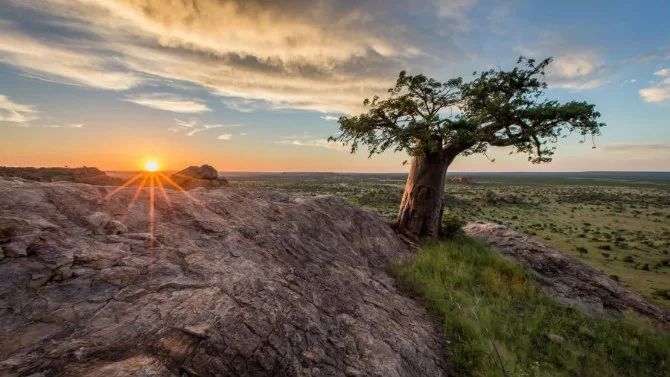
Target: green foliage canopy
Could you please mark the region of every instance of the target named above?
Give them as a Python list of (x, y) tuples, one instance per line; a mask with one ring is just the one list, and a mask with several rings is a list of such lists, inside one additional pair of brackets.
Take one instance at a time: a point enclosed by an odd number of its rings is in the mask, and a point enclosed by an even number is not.
[(555, 149), (550, 145), (569, 134), (577, 133), (584, 138), (599, 135), (604, 123), (597, 122), (600, 115), (592, 104), (574, 101), (563, 103), (545, 98), (544, 91), (548, 88), (544, 78), (546, 68), (552, 61), (552, 57), (538, 62), (520, 56), (515, 68), (509, 71), (495, 68), (482, 72), (474, 72), (472, 81), (466, 82), (460, 77), (441, 82), (421, 74), (413, 76), (401, 71), (394, 87), (389, 89), (386, 99), (376, 96), (363, 102), (368, 112), (355, 116), (343, 116), (339, 118), (340, 135), (330, 137), (328, 141), (341, 142), (350, 147), (352, 153), (356, 152), (361, 144), (368, 146), (369, 156), (389, 150), (405, 151), (414, 157), (442, 149), (451, 159), (459, 154), (486, 153), (488, 146), (513, 147), (512, 152), (528, 154), (528, 160), (534, 163), (550, 162)]

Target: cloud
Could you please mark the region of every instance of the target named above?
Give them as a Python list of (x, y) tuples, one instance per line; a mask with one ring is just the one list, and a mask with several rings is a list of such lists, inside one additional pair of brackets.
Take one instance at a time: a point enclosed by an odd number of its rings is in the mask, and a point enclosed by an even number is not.
[[(654, 72), (654, 75), (658, 76), (665, 77), (662, 81), (656, 83), (651, 87), (641, 89), (638, 91), (644, 102), (656, 103), (663, 102), (670, 99), (670, 68), (666, 68)], [(649, 82), (653, 84), (653, 81)]]
[(338, 121), (340, 117), (331, 115), (321, 116), (320, 118), (327, 121)]
[(433, 0), (438, 12), (438, 16), (456, 21), (454, 25), (457, 29), (466, 30), (470, 29), (469, 23), (465, 17), (466, 13), (476, 4), (477, 0)]
[(649, 102), (653, 103), (662, 102), (666, 100), (670, 100), (670, 86), (664, 85), (660, 85), (662, 86), (658, 86), (641, 89), (639, 90), (639, 94), (645, 102)]
[(226, 127), (240, 127), (244, 125), (240, 123), (230, 124), (202, 124), (199, 120), (195, 119), (185, 120), (175, 119), (175, 125), (169, 128), (169, 130), (178, 133), (182, 133), (188, 136), (192, 136), (197, 133), (211, 129)]
[(648, 143), (646, 144), (642, 143), (640, 144), (607, 144), (597, 147), (600, 149), (617, 153), (656, 153), (663, 152), (667, 153), (670, 152), (670, 144), (654, 143)]
[(231, 140), (233, 135), (228, 133), (226, 134), (222, 134), (217, 137), (218, 140)]
[(319, 138), (312, 137), (306, 132), (301, 135), (291, 135), (282, 137), (277, 141), (272, 142), (278, 144), (283, 144), (296, 146), (309, 147), (317, 147), (340, 151), (348, 151), (349, 149), (340, 143), (328, 142), (327, 137)]
[[(308, 109), (324, 112), (354, 112), (360, 110), (361, 99), (389, 88), (396, 73), (407, 66), (407, 60), (423, 56), (421, 46), (410, 43), (407, 30), (387, 18), (391, 12), (379, 12), (380, 2), (345, 2), (324, 0), (309, 2), (290, 0), (272, 2), (252, 0), (242, 2), (230, 0), (171, 1), (121, 0), (6, 0), (9, 4), (35, 13), (33, 19), (53, 32), (35, 38), (11, 27), (0, 26), (0, 52), (2, 61), (36, 77), (104, 89), (125, 90), (146, 83), (199, 85), (220, 96), (238, 98), (237, 102), (227, 101), (226, 105), (241, 112), (250, 112), (264, 101), (272, 108)], [(440, 1), (440, 12), (446, 18), (466, 11), (473, 1), (459, 0), (452, 6)], [(166, 106), (150, 101), (154, 108)]]
[(607, 71), (602, 58), (595, 53), (590, 51), (576, 51), (557, 56), (554, 62), (547, 68), (547, 78), (548, 82), (551, 86), (576, 90), (585, 90), (599, 87), (608, 82), (606, 75)]
[(268, 107), (263, 101), (252, 100), (243, 98), (231, 98), (222, 100), (223, 104), (229, 108), (243, 113), (247, 113), (259, 110)]
[(0, 122), (24, 124), (39, 118), (36, 116), (37, 111), (34, 106), (14, 102), (6, 96), (0, 94)]
[(553, 61), (546, 69), (546, 81), (550, 88), (562, 88), (577, 91), (597, 88), (610, 82), (612, 74), (619, 68), (615, 65), (607, 65), (604, 58), (594, 50), (574, 48), (574, 43), (555, 33), (547, 32), (541, 36), (539, 47), (533, 48), (519, 47), (515, 49), (518, 53), (529, 58), (543, 59), (552, 55)]
[(180, 113), (199, 113), (211, 111), (211, 109), (205, 104), (200, 101), (186, 98), (177, 95), (165, 93), (146, 93), (126, 97), (125, 101), (156, 109)]
[(77, 51), (74, 46), (68, 46), (61, 44), (41, 41), (15, 30), (14, 25), (3, 21), (0, 25), (0, 62), (14, 66), (32, 77), (48, 81), (62, 82), (96, 88), (114, 90), (123, 90), (131, 88), (140, 84), (142, 80), (138, 75), (116, 67), (111, 60), (96, 56), (94, 50)]

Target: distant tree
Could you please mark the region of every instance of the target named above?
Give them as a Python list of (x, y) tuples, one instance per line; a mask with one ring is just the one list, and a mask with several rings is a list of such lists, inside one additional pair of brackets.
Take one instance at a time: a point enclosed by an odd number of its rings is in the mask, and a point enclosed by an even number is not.
[(549, 162), (554, 151), (551, 144), (571, 133), (577, 133), (585, 137), (598, 135), (605, 124), (597, 122), (600, 115), (592, 104), (574, 101), (565, 103), (545, 99), (543, 95), (547, 86), (543, 79), (545, 68), (552, 62), (551, 57), (540, 62), (520, 57), (516, 67), (508, 71), (497, 68), (482, 72), (474, 72), (472, 81), (466, 82), (460, 77), (440, 82), (421, 74), (413, 76), (400, 71), (395, 87), (388, 90), (387, 98), (374, 97), (363, 102), (369, 111), (356, 116), (343, 116), (339, 118), (339, 135), (330, 137), (329, 141), (341, 142), (355, 153), (361, 144), (367, 146), (370, 156), (389, 150), (406, 151), (412, 158), (398, 217), (398, 230), (419, 237), (436, 238), (439, 234), (442, 215), (446, 170), (458, 155), (485, 154), (489, 146), (513, 148), (512, 152), (528, 154), (528, 160), (533, 163)]

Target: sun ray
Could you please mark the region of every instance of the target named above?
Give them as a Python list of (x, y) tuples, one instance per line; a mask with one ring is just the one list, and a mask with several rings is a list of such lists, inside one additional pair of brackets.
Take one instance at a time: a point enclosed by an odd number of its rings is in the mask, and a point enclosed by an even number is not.
[(141, 172), (136, 175), (128, 180), (123, 184), (107, 195), (103, 198), (103, 200), (107, 200), (120, 191), (125, 188), (132, 184), (134, 182), (138, 180), (145, 173)]
[(154, 238), (155, 222), (155, 190), (154, 192), (155, 184), (155, 178), (154, 174), (150, 174), (150, 189), (149, 193), (150, 197), (149, 220), (149, 231), (150, 235), (149, 242), (149, 253), (151, 258), (153, 251)]
[(203, 204), (180, 186), (170, 178), (162, 173), (158, 172), (159, 175), (163, 178), (171, 185), (175, 188), (182, 192), (185, 196), (201, 207), (205, 208)]
[(160, 177), (156, 177), (156, 182), (157, 180), (158, 185), (163, 197), (169, 208), (173, 207), (172, 206), (171, 202), (166, 192), (163, 184)]
[(143, 172), (144, 176), (144, 177), (141, 182), (138, 186), (132, 199), (128, 206), (128, 208), (127, 212), (130, 213), (130, 211), (134, 206), (137, 200), (140, 195), (143, 188), (144, 188), (149, 177), (149, 175)]

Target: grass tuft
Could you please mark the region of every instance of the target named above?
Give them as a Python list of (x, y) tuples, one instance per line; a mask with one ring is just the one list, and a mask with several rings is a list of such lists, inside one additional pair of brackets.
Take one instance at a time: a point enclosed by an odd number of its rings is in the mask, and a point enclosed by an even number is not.
[(481, 243), (464, 237), (427, 245), (413, 257), (391, 268), (391, 273), (415, 293), (421, 296), (428, 307), (442, 319), (457, 375), (476, 376), (503, 376), (495, 350), (499, 352), (504, 367), (509, 376), (670, 376), (670, 338), (667, 333), (629, 315), (616, 319), (586, 316), (574, 309), (563, 306), (539, 292), (530, 272), (519, 264), (507, 261)]

